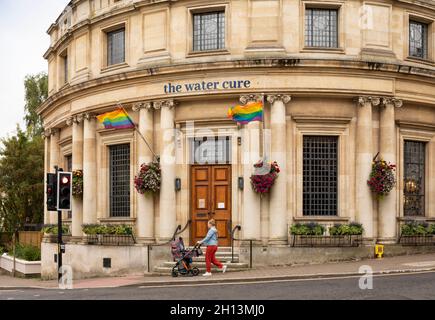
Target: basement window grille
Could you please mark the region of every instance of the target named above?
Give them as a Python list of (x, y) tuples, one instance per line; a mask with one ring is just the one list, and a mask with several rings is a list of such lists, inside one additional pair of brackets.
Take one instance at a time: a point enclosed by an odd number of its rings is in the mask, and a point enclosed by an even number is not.
[(337, 215), (337, 191), (338, 181), (337, 177), (338, 165), (338, 137), (334, 136), (304, 136), (303, 141), (303, 215), (308, 216), (332, 216)]

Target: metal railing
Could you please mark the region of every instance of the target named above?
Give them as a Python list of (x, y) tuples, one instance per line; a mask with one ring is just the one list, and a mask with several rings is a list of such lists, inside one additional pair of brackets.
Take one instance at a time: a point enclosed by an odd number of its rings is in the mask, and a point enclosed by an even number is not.
[(362, 235), (336, 235), (332, 236), (316, 235), (293, 235), (292, 247), (357, 247), (361, 245), (363, 240)]
[(160, 246), (164, 246), (169, 244), (173, 241), (175, 240), (176, 236), (184, 232), (191, 223), (192, 221), (193, 220), (189, 219), (184, 227), (182, 228), (181, 224), (177, 226), (170, 240), (167, 241), (163, 243), (155, 244), (148, 244), (147, 247), (147, 262), (148, 260), (147, 267), (147, 272), (150, 273), (151, 267), (150, 269), (151, 263), (151, 257), (150, 252), (152, 249), (152, 247)]
[(420, 246), (435, 245), (435, 235), (400, 235), (399, 240), (399, 244), (400, 244), (404, 246)]
[(107, 235), (103, 234), (99, 235), (95, 234), (96, 235), (86, 235), (86, 243), (90, 245), (114, 245), (118, 246), (129, 245), (134, 245), (136, 242), (135, 238), (133, 234), (127, 235)]
[(253, 247), (253, 241), (256, 241), (253, 239), (239, 239), (235, 238), (234, 233), (235, 235), (235, 231), (240, 231), (242, 227), (240, 226), (242, 225), (236, 225), (231, 231), (231, 239), (232, 257), (231, 262), (234, 263), (234, 241), (240, 241), (240, 242), (244, 241), (249, 242), (249, 268), (253, 269), (252, 268), (253, 264), (253, 255), (252, 251)]

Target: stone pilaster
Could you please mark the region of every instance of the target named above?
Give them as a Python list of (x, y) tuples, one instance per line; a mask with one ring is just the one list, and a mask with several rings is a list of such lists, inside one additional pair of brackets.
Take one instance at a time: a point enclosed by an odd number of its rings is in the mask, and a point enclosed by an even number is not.
[(373, 201), (372, 194), (367, 182), (371, 169), (371, 165), (373, 157), (373, 137), (372, 114), (372, 107), (380, 105), (380, 98), (374, 97), (358, 97), (356, 100), (357, 107), (356, 148), (356, 167), (355, 171), (356, 177), (355, 181), (356, 183), (356, 219), (364, 226), (364, 237), (370, 240), (374, 237), (373, 228), (374, 219), (373, 214)]
[[(153, 242), (155, 237), (154, 232), (154, 199), (153, 195), (147, 194), (144, 195), (138, 194), (136, 212), (137, 210), (137, 230), (138, 240), (142, 242)], [(151, 147), (153, 146), (154, 133), (153, 129), (154, 125), (153, 118), (153, 104), (150, 102), (144, 102), (142, 103), (137, 103), (133, 105), (133, 111), (139, 112), (139, 122), (138, 129)], [(138, 158), (138, 169), (144, 163), (152, 162), (153, 158), (153, 154), (142, 139), (138, 134), (137, 138)]]
[[(83, 170), (83, 152), (84, 138), (83, 119), (83, 115), (79, 114), (80, 115), (75, 115), (72, 119), (72, 170)], [(82, 237), (83, 212), (83, 201), (81, 197), (76, 197), (72, 196), (72, 237)]]
[(96, 119), (94, 115), (88, 113), (84, 114), (83, 153), (83, 223), (86, 224), (97, 223), (97, 176), (96, 153)]
[(280, 168), (280, 173), (271, 191), (269, 209), (270, 214), (269, 223), (269, 244), (276, 245), (286, 244), (288, 237), (287, 202), (287, 159), (286, 155), (287, 151), (286, 126), (286, 104), (291, 101), (291, 95), (268, 95), (267, 100), (271, 105), (271, 156), (270, 161), (277, 161)]
[[(242, 144), (243, 152), (243, 169), (244, 185), (243, 196), (242, 231), (244, 238), (259, 240), (261, 239), (261, 205), (260, 196), (253, 191), (250, 181), (250, 177), (253, 172), (253, 166), (260, 158), (260, 143), (261, 139), (260, 134), (260, 128), (261, 122), (255, 121), (247, 124), (243, 130), (243, 140)], [(251, 101), (256, 101), (264, 99), (262, 95), (244, 95), (239, 98), (241, 103), (245, 104)]]
[(154, 102), (155, 109), (160, 109), (161, 114), (161, 118), (160, 122), (161, 128), (160, 158), (162, 177), (160, 195), (160, 229), (159, 240), (164, 241), (169, 240), (172, 236), (177, 224), (176, 217), (175, 173), (176, 169), (175, 148), (175, 128), (174, 124), (175, 118), (175, 102), (172, 100), (165, 100)]
[[(396, 142), (395, 107), (402, 107), (402, 100), (387, 97), (389, 98), (383, 98), (380, 111), (380, 155), (385, 161), (397, 164), (396, 153)], [(391, 242), (395, 242), (397, 234), (396, 230), (397, 204), (397, 198), (396, 187), (394, 187), (388, 195), (379, 201), (379, 231), (378, 233), (379, 241), (386, 243)]]

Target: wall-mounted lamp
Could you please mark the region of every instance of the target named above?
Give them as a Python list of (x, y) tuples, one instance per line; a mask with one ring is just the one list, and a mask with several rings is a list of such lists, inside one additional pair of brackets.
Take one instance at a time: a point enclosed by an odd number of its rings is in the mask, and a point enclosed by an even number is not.
[(244, 178), (242, 177), (238, 177), (238, 188), (241, 190), (245, 189), (244, 188)]
[(180, 178), (176, 178), (175, 181), (175, 189), (176, 191), (180, 191), (181, 189), (181, 180)]

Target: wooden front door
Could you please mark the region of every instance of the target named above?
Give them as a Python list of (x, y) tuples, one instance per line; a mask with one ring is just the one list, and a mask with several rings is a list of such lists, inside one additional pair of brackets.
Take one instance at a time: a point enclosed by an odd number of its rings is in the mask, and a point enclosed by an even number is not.
[(191, 228), (191, 245), (202, 239), (206, 236), (208, 230), (207, 223), (209, 219), (215, 219), (219, 237), (219, 246), (230, 246), (231, 212), (231, 165), (195, 165), (191, 167), (191, 217), (192, 221)]

